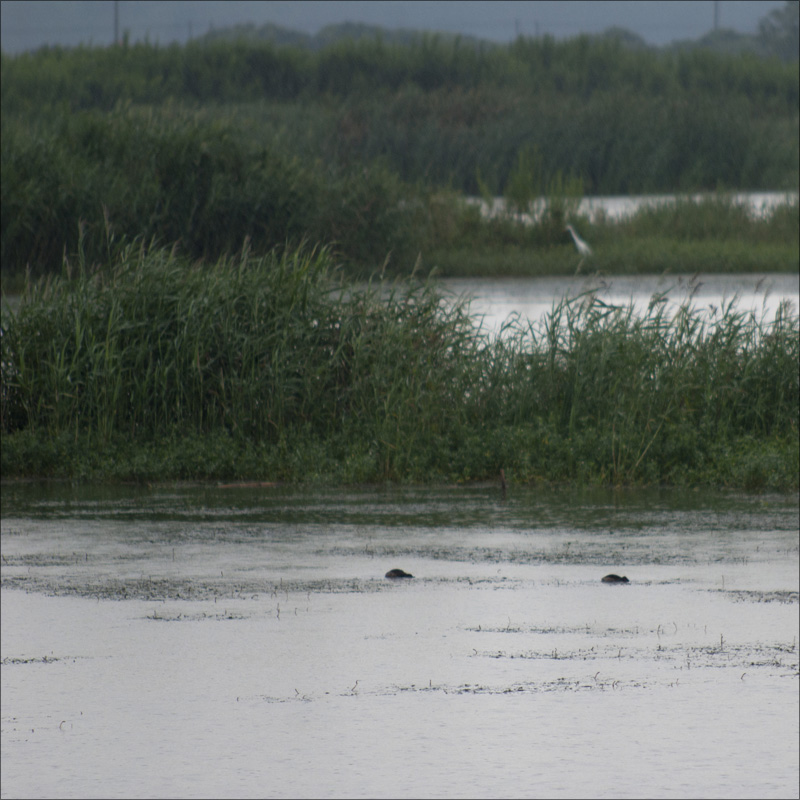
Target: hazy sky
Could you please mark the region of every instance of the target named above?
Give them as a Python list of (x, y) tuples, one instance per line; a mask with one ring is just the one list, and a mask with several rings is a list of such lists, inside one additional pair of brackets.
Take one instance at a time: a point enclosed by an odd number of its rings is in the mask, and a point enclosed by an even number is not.
[[(119, 0), (119, 31), (129, 30), (133, 41), (149, 37), (150, 41), (165, 44), (206, 33), (210, 26), (220, 27), (249, 22), (259, 25), (269, 22), (313, 34), (326, 25), (344, 22), (360, 22), (390, 28), (406, 28), (467, 34), (500, 42), (512, 40), (516, 35), (550, 34), (558, 38), (600, 32), (615, 25), (635, 32), (651, 44), (662, 45), (677, 39), (696, 39), (713, 29), (715, 9), (714, 0), (632, 0), (622, 1), (544, 0), (476, 2), (448, 2), (389, 0), (380, 1), (266, 0), (259, 2), (196, 0)], [(3, 52), (13, 53), (47, 44), (75, 45), (82, 43), (107, 46), (113, 40), (114, 0), (1, 0), (0, 38)], [(743, 33), (755, 33), (758, 21), (773, 9), (784, 6), (782, 0), (719, 0), (717, 5), (720, 28), (730, 28)]]

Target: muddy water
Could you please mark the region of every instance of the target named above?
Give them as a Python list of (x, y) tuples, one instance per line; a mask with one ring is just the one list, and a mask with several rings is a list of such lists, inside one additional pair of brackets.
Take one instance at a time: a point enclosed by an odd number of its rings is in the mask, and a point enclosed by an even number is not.
[[(796, 797), (798, 781), (798, 511), (797, 498), (692, 493), (512, 490), (504, 501), (497, 486), (407, 490), (228, 489), (193, 487), (110, 490), (4, 485), (2, 493), (2, 796), (271, 796)], [(389, 581), (382, 575), (395, 566), (415, 574), (411, 580)], [(609, 571), (628, 576), (627, 586), (600, 583)]]

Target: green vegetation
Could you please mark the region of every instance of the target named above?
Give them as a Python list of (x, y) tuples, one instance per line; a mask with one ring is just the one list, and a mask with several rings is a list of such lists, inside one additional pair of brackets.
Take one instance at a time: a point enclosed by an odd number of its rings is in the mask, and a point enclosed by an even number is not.
[[(213, 259), (238, 251), (246, 240), (257, 254), (305, 240), (333, 246), (348, 272), (364, 276), (382, 267), (390, 251), (389, 270), (404, 271), (420, 256), (425, 270), (532, 274), (575, 270), (563, 224), (583, 195), (796, 188), (800, 182), (800, 127), (798, 123), (798, 63), (695, 51), (674, 53), (627, 49), (617, 38), (520, 39), (504, 48), (422, 35), (399, 45), (372, 38), (336, 42), (316, 50), (251, 41), (201, 42), (163, 48), (144, 44), (103, 49), (49, 49), (2, 59), (2, 268), (4, 278), (60, 271), (63, 252), (74, 258), (80, 234), (87, 259), (100, 263), (109, 234), (179, 245), (189, 257)], [(597, 249), (600, 269), (629, 271), (713, 269), (715, 249), (727, 268), (787, 269), (798, 257), (796, 227), (775, 240), (749, 222), (731, 245), (728, 238), (689, 240), (676, 251), (662, 244), (668, 234), (642, 236), (635, 224), (620, 231), (608, 223), (583, 234)], [(459, 196), (504, 195), (521, 208), (532, 197), (547, 196), (551, 213), (530, 229), (507, 221), (496, 226), (462, 213)], [(452, 231), (467, 228), (471, 235), (453, 248)]]
[[(581, 220), (577, 227), (582, 238), (590, 242), (595, 254), (580, 267), (584, 273), (598, 271), (606, 275), (638, 274), (796, 271), (800, 262), (800, 229), (797, 203), (784, 205), (764, 218), (752, 218), (744, 207), (721, 195), (698, 200), (685, 199), (659, 207), (645, 208), (620, 222)], [(520, 224), (512, 213), (485, 220), (478, 206), (459, 203), (453, 198), (439, 203), (434, 197), (429, 205), (430, 245), (426, 250), (426, 263), (432, 264), (440, 276), (533, 275), (573, 275), (581, 261), (564, 227), (565, 222), (575, 217), (569, 212), (573, 199), (567, 191), (547, 199), (547, 205), (535, 225)]]
[[(4, 292), (25, 288), (23, 302), (5, 318), (2, 333), (2, 475), (143, 480), (189, 478), (354, 482), (494, 479), (502, 468), (509, 480), (628, 484), (702, 484), (785, 490), (798, 487), (798, 318), (786, 308), (769, 324), (728, 308), (710, 321), (685, 308), (668, 319), (657, 302), (641, 317), (587, 295), (556, 308), (541, 328), (509, 327), (497, 341), (480, 336), (463, 306), (447, 307), (426, 275), (572, 275), (577, 268), (609, 274), (796, 270), (800, 254), (797, 204), (755, 219), (727, 198), (726, 190), (797, 189), (800, 177), (798, 62), (626, 48), (619, 37), (519, 40), (505, 47), (421, 35), (401, 45), (369, 37), (311, 49), (242, 40), (192, 43), (185, 47), (53, 48), (1, 60), (0, 249)], [(642, 210), (623, 222), (577, 216), (583, 194), (701, 192), (709, 199)], [(505, 197), (508, 211), (491, 217), (466, 196)], [(595, 250), (583, 263), (563, 227), (570, 221)]]
[(156, 239), (165, 244), (177, 243), (194, 260), (239, 251), (246, 240), (254, 250), (265, 252), (278, 245), (306, 240), (335, 242), (341, 258), (351, 265), (380, 264), (391, 250), (401, 258), (417, 256), (420, 242), (413, 225), (419, 215), (400, 211), (409, 193), (397, 178), (379, 165), (360, 171), (304, 165), (296, 158), (285, 158), (268, 149), (248, 150), (234, 138), (229, 125), (214, 122), (198, 123), (190, 113), (128, 111), (106, 115), (95, 112), (63, 116), (34, 127), (4, 124), (2, 140), (2, 264), (7, 274), (22, 273), (29, 264), (35, 275), (58, 270), (64, 253), (77, 255), (80, 240), (82, 257), (95, 264), (108, 259), (107, 244), (113, 237)]
[[(291, 157), (285, 144), (253, 149), (241, 126), (214, 118), (209, 112), (167, 108), (55, 115), (27, 124), (3, 117), (0, 255), (5, 289), (21, 286), (27, 268), (35, 275), (59, 271), (64, 254), (74, 258), (81, 242), (82, 257), (94, 264), (106, 262), (108, 240), (140, 237), (170, 245), (177, 242), (182, 252), (193, 259), (213, 259), (240, 250), (246, 241), (256, 254), (306, 241), (330, 244), (350, 275), (364, 276), (386, 267), (391, 275), (407, 273), (419, 256), (424, 270), (446, 275), (530, 275), (575, 273), (577, 258), (563, 225), (574, 218), (581, 195), (580, 182), (559, 172), (548, 176), (539, 152), (523, 147), (511, 172), (506, 192), (517, 213), (544, 199), (546, 206), (534, 225), (521, 223), (516, 212), (485, 220), (476, 206), (465, 204), (458, 194), (404, 182), (380, 159), (365, 166)], [(686, 201), (658, 210), (644, 210), (624, 223), (600, 220), (575, 223), (597, 254), (587, 267), (610, 274), (658, 272), (795, 271), (800, 255), (800, 235), (796, 203), (765, 219), (754, 219), (720, 194), (702, 202)]]
[(784, 309), (770, 325), (728, 307), (709, 321), (686, 307), (669, 319), (658, 302), (641, 318), (628, 309), (608, 307), (590, 293), (556, 308), (540, 328), (509, 327), (501, 339), (487, 339), (476, 332), (463, 306), (446, 306), (430, 283), (375, 284), (356, 289), (339, 281), (327, 251), (300, 247), (257, 257), (244, 252), (210, 266), (192, 265), (168, 249), (112, 244), (108, 269), (94, 272), (81, 262), (69, 273), (30, 285), (23, 303), (9, 318), (2, 337), (2, 474), (116, 479), (239, 478), (298, 481), (434, 481), (496, 478), (502, 468), (509, 480), (631, 484), (712, 484), (784, 491), (798, 486), (798, 318)]

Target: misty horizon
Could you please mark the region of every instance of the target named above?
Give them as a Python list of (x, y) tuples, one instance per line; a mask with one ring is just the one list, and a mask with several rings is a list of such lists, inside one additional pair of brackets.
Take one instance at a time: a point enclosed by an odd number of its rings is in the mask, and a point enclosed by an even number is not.
[(318, 0), (262, 2), (196, 0), (155, 2), (122, 0), (117, 5), (117, 20), (113, 0), (58, 2), (51, 0), (2, 0), (0, 33), (3, 52), (12, 54), (48, 45), (76, 46), (80, 45), (107, 46), (113, 42), (115, 28), (134, 42), (146, 40), (156, 44), (184, 43), (216, 29), (251, 24), (257, 27), (269, 24), (312, 35), (328, 26), (346, 23), (364, 24), (389, 29), (405, 29), (466, 35), (501, 43), (511, 41), (518, 36), (549, 35), (561, 40), (582, 34), (599, 34), (611, 28), (622, 28), (641, 37), (650, 45), (662, 46), (676, 41), (698, 39), (716, 28), (754, 35), (759, 20), (785, 3), (759, 0), (731, 0), (715, 3), (710, 0), (679, 0), (664, 4), (632, 0), (620, 2), (557, 2), (550, 0), (475, 2), (322, 2)]

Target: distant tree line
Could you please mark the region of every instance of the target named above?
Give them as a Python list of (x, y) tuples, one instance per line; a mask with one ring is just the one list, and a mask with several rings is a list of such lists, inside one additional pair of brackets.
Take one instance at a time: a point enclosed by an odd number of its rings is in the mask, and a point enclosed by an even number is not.
[[(658, 48), (651, 47), (641, 36), (621, 27), (612, 27), (592, 39), (615, 39), (630, 49), (659, 49), (663, 52), (674, 52), (700, 49), (730, 55), (749, 53), (765, 58), (776, 57), (788, 62), (797, 60), (800, 49), (800, 37), (798, 33), (798, 13), (800, 5), (796, 0), (787, 0), (783, 8), (772, 10), (760, 20), (757, 34), (745, 34), (725, 28), (713, 31), (695, 40), (680, 40)], [(244, 40), (266, 42), (278, 45), (300, 46), (317, 51), (342, 40), (379, 39), (386, 43), (409, 45), (423, 37), (425, 33), (410, 29), (387, 29), (376, 26), (349, 22), (324, 27), (317, 34), (308, 34), (269, 23), (259, 26), (251, 23), (211, 30), (199, 39), (205, 42)], [(458, 35), (442, 34), (444, 40), (458, 39), (462, 45), (481, 47), (499, 46), (475, 37)]]

